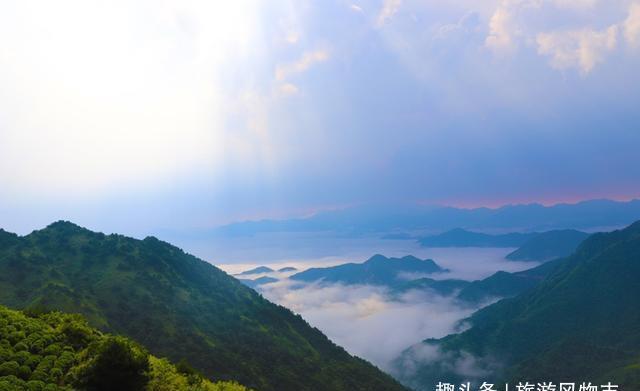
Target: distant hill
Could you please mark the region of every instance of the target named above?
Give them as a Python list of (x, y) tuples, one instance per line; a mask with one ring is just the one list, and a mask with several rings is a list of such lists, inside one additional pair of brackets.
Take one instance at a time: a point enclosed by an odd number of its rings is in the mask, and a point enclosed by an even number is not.
[(418, 240), (420, 244), (425, 247), (518, 247), (535, 237), (538, 233), (513, 233), (494, 235), (469, 231), (459, 228), (458, 228), (436, 235), (426, 237)]
[(309, 282), (319, 281), (331, 283), (356, 284), (391, 285), (410, 279), (418, 278), (425, 274), (441, 273), (447, 271), (439, 266), (432, 260), (422, 260), (412, 256), (406, 256), (402, 258), (388, 258), (379, 254), (372, 257), (363, 263), (349, 263), (337, 266), (322, 268), (311, 268), (290, 277), (293, 280)]
[(392, 293), (397, 294), (406, 292), (410, 290), (429, 290), (440, 295), (453, 297), (464, 304), (478, 305), (489, 300), (506, 298), (515, 296), (535, 287), (539, 283), (556, 268), (560, 261), (556, 260), (527, 270), (512, 273), (500, 271), (482, 280), (470, 281), (452, 279), (436, 280), (429, 278), (423, 278), (396, 284), (393, 288)]
[(0, 247), (0, 303), (15, 308), (44, 308), (84, 314), (92, 326), (104, 331), (125, 335), (146, 346), (153, 354), (168, 357), (176, 362), (185, 359), (208, 377), (218, 380), (234, 379), (256, 390), (399, 390), (404, 389), (390, 377), (365, 361), (352, 356), (329, 340), (318, 330), (309, 326), (301, 317), (282, 307), (271, 303), (254, 291), (217, 268), (153, 237), (137, 240), (119, 235), (107, 235), (96, 233), (67, 222), (58, 222), (25, 236), (2, 241), (7, 245)]
[(590, 234), (575, 230), (554, 230), (541, 233), (531, 238), (527, 241), (519, 248), (506, 256), (506, 259), (524, 261), (546, 261), (555, 258), (565, 257), (573, 253), (580, 243), (586, 239)]
[(530, 269), (518, 272), (511, 273), (503, 271), (499, 271), (484, 279), (471, 282), (462, 288), (456, 297), (461, 301), (474, 304), (485, 302), (491, 299), (512, 297), (520, 294), (536, 286), (553, 271), (554, 271), (560, 261), (552, 261)]
[(78, 315), (72, 315), (55, 312), (51, 313), (19, 312), (0, 306), (0, 390), (17, 390), (67, 391), (72, 389), (140, 391), (170, 390), (175, 391), (246, 391), (245, 387), (229, 382), (212, 383), (200, 376), (184, 363), (175, 366), (166, 360), (149, 355), (145, 348), (126, 338), (104, 334), (88, 325), (85, 319)]
[(274, 272), (274, 270), (268, 267), (264, 266), (260, 266), (258, 267), (244, 271), (238, 274), (239, 275), (249, 275), (254, 274), (269, 273)]
[(298, 271), (298, 269), (294, 267), (284, 267), (279, 269), (278, 268), (278, 272), (294, 272)]
[(527, 204), (509, 205), (498, 208), (462, 208), (414, 205), (372, 205), (320, 212), (310, 217), (284, 220), (267, 220), (239, 222), (220, 227), (208, 232), (192, 233), (198, 237), (223, 236), (251, 236), (259, 233), (276, 232), (307, 232), (336, 231), (359, 235), (369, 233), (394, 233), (399, 231), (408, 232), (418, 230), (445, 231), (460, 227), (470, 230), (492, 230), (517, 231), (525, 229), (535, 231), (546, 231), (556, 229), (580, 229), (610, 227), (622, 227), (640, 219), (640, 199), (623, 202), (603, 199), (583, 201), (573, 204), (559, 204), (548, 206), (537, 204)]
[[(623, 230), (592, 235), (583, 242), (571, 256), (560, 261), (554, 270), (539, 284), (532, 289), (514, 298), (502, 300), (475, 313), (466, 322), (472, 326), (466, 331), (437, 340), (428, 340), (407, 350), (396, 363), (397, 375), (408, 385), (418, 390), (431, 390), (436, 381), (484, 381), (500, 383), (517, 380), (538, 381), (591, 381), (595, 384), (603, 384), (610, 381), (620, 385), (620, 389), (640, 389), (640, 310), (638, 306), (640, 295), (640, 221)], [(431, 359), (426, 358), (425, 351), (429, 351)]]
[(254, 279), (238, 279), (240, 282), (247, 286), (251, 288), (255, 288), (265, 284), (271, 283), (279, 281), (278, 279), (266, 276)]

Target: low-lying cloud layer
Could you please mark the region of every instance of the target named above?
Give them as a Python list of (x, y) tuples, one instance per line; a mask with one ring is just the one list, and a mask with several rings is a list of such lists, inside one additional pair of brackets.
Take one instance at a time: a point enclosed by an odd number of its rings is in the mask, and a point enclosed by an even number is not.
[[(439, 338), (459, 331), (466, 326), (461, 322), (481, 306), (470, 307), (455, 300), (453, 295), (448, 297), (426, 290), (412, 290), (398, 294), (382, 286), (315, 283), (307, 284), (287, 279), (296, 272), (277, 272), (237, 276), (250, 279), (267, 276), (277, 278), (278, 282), (261, 285), (258, 289), (267, 299), (284, 306), (299, 314), (313, 326), (318, 328), (333, 341), (351, 353), (366, 359), (393, 374), (405, 374), (437, 354), (437, 349), (417, 344), (428, 338)], [(534, 264), (508, 261), (503, 258), (511, 249), (475, 248), (414, 248), (414, 255), (424, 258), (432, 258), (441, 266), (450, 269), (449, 273), (430, 275), (432, 279), (455, 278), (469, 280), (482, 279), (499, 270), (517, 271), (529, 268)], [(329, 266), (350, 261), (363, 262), (370, 254), (354, 259), (347, 257), (340, 261), (332, 259), (323, 265), (322, 259), (316, 259), (306, 262), (290, 262), (266, 265), (276, 270), (286, 266), (294, 266), (300, 271), (312, 266)], [(447, 361), (466, 374), (479, 370), (470, 356)], [(228, 272), (234, 274), (260, 266), (255, 264), (221, 265)], [(401, 241), (396, 241), (385, 255), (402, 256), (409, 254), (401, 251)], [(399, 356), (409, 347), (411, 351), (398, 360)]]
[(410, 291), (393, 300), (389, 296), (385, 288), (364, 285), (354, 286), (347, 286), (339, 284), (323, 285), (310, 284), (294, 289), (290, 280), (265, 285), (260, 289), (266, 298), (287, 307), (303, 316), (311, 325), (319, 328), (335, 342), (344, 347), (351, 353), (369, 360), (384, 369), (390, 369), (391, 362), (405, 349), (426, 338), (441, 337), (455, 331), (458, 321), (470, 315), (474, 309), (460, 307), (452, 299), (421, 291)]

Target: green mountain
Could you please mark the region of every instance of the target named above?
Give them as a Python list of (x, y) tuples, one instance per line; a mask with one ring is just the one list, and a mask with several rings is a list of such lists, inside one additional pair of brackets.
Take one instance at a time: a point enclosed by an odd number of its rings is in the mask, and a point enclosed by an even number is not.
[(254, 291), (215, 267), (153, 237), (137, 240), (119, 235), (106, 235), (90, 231), (67, 222), (58, 222), (23, 237), (3, 233), (0, 251), (0, 303), (15, 308), (44, 308), (84, 314), (91, 325), (104, 331), (125, 335), (146, 346), (151, 353), (178, 361), (185, 359), (205, 375), (216, 380), (233, 379), (258, 390), (403, 390), (398, 383), (365, 361), (352, 356), (329, 340), (318, 330), (309, 326), (303, 319), (283, 307), (271, 303)]
[(329, 283), (384, 285), (390, 286), (412, 278), (404, 278), (417, 275), (439, 273), (447, 271), (437, 265), (432, 259), (422, 260), (412, 256), (406, 256), (402, 258), (388, 258), (379, 254), (372, 257), (363, 263), (349, 263), (331, 267), (321, 268), (311, 268), (299, 273), (292, 275), (290, 279), (299, 281), (310, 282), (320, 281)]
[(496, 235), (467, 231), (461, 228), (457, 228), (437, 235), (430, 236), (419, 239), (419, 243), (425, 247), (519, 247), (537, 235), (537, 233), (512, 233)]
[(566, 230), (554, 230), (541, 233), (533, 237), (526, 242), (519, 248), (505, 257), (511, 260), (536, 261), (547, 261), (551, 259), (569, 256), (573, 253), (580, 243), (586, 239), (590, 234), (575, 230), (568, 229)]
[(0, 306), (0, 389), (4, 391), (19, 391), (24, 390), (43, 391), (100, 390), (143, 391), (242, 391), (248, 389), (235, 383), (227, 382), (212, 383), (182, 363), (176, 367), (166, 360), (149, 355), (145, 348), (126, 338), (108, 335), (90, 327), (82, 316), (59, 313), (23, 313)]
[[(463, 333), (451, 335), (439, 340), (428, 340), (407, 350), (396, 363), (397, 374), (405, 383), (418, 389), (431, 389), (436, 381), (490, 381), (501, 382), (518, 380), (525, 381), (591, 381), (600, 385), (609, 381), (620, 384), (621, 389), (640, 389), (640, 308), (637, 303), (640, 296), (640, 221), (623, 230), (592, 235), (579, 246), (575, 253), (561, 261), (551, 273), (536, 287), (516, 297), (500, 301), (477, 312), (466, 321), (472, 326)], [(424, 360), (424, 351), (428, 351), (436, 359)]]

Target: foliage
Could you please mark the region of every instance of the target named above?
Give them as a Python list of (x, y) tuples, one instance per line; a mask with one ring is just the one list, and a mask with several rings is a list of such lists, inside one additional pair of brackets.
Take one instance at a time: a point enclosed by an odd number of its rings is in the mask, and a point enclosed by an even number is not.
[[(32, 316), (0, 306), (0, 390), (60, 391), (73, 389), (82, 390), (135, 390), (158, 391), (162, 390), (183, 391), (246, 391), (247, 389), (235, 383), (212, 383), (196, 373), (185, 375), (167, 360), (150, 356), (144, 348), (126, 338), (104, 334), (90, 327), (81, 316), (54, 312)], [(157, 384), (169, 384), (170, 388), (159, 388)]]
[[(0, 304), (36, 312), (49, 309), (81, 314), (87, 318), (90, 325), (103, 331), (126, 336), (145, 346), (152, 354), (166, 357), (174, 362), (185, 359), (206, 376), (219, 381), (236, 380), (245, 385), (262, 391), (281, 390), (402, 390), (402, 386), (370, 364), (353, 356), (334, 344), (318, 330), (309, 326), (301, 317), (280, 306), (275, 305), (217, 268), (153, 237), (137, 240), (119, 235), (106, 235), (90, 231), (67, 222), (58, 222), (23, 237), (7, 234), (0, 245)], [(82, 334), (76, 334), (74, 338), (73, 344), (82, 343)]]

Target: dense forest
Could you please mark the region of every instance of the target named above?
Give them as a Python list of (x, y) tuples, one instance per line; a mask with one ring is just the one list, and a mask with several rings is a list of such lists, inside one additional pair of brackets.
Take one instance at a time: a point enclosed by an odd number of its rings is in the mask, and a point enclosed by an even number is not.
[(260, 391), (279, 390), (398, 390), (405, 389), (392, 378), (364, 360), (352, 356), (288, 309), (271, 303), (254, 291), (215, 267), (153, 237), (138, 240), (122, 236), (96, 233), (67, 222), (58, 222), (23, 237), (0, 230), (0, 303), (12, 308), (43, 311), (56, 310), (84, 315), (91, 326), (103, 331), (126, 336), (147, 347), (152, 354), (167, 357), (175, 362), (185, 360), (214, 381), (233, 380)]
[(174, 365), (167, 360), (151, 356), (144, 347), (124, 337), (109, 335), (90, 327), (82, 316), (66, 314), (58, 312), (42, 313), (31, 311), (24, 313), (0, 306), (0, 389), (4, 391), (42, 391), (85, 390), (108, 391), (112, 390), (133, 391), (247, 391), (245, 387), (233, 382), (212, 383), (204, 378), (184, 362)]

